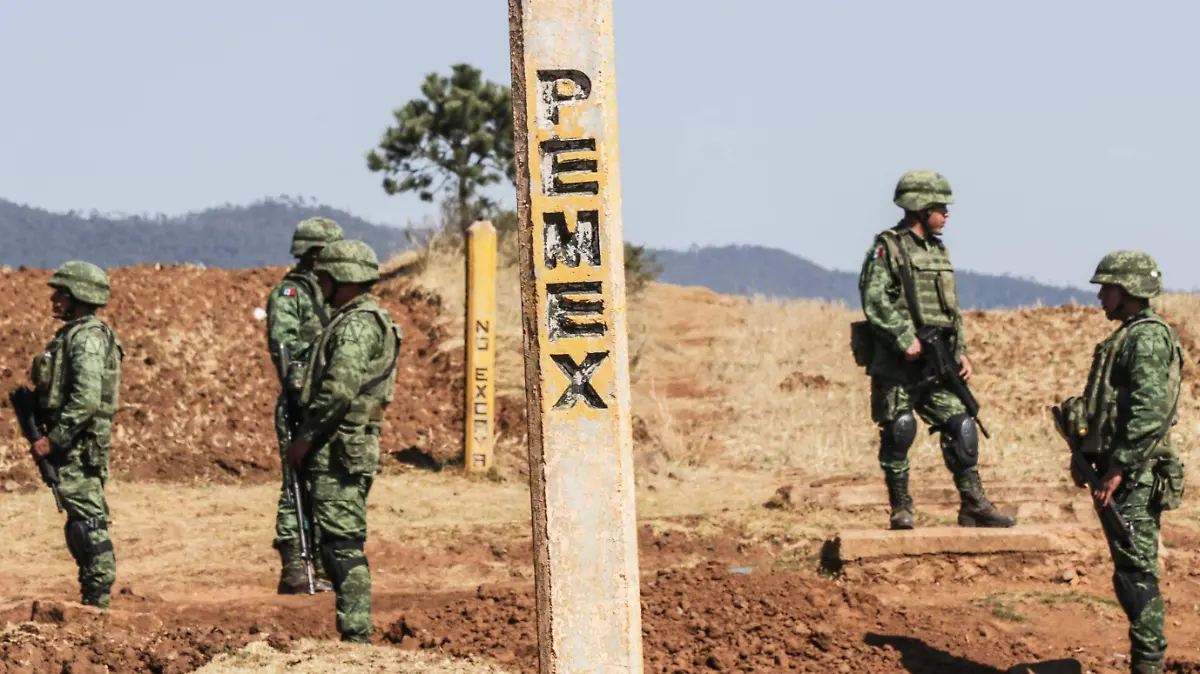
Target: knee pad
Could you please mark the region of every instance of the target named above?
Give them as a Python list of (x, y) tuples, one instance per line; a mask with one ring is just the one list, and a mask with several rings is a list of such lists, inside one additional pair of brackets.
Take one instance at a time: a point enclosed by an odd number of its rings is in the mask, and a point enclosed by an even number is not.
[(320, 545), (320, 552), (325, 569), (336, 591), (340, 591), (343, 583), (352, 569), (367, 565), (365, 553), (360, 556), (349, 559), (338, 559), (335, 553), (340, 550), (356, 550), (362, 553), (364, 549), (364, 541), (360, 539), (323, 539)]
[(1157, 580), (1151, 574), (1137, 570), (1116, 570), (1113, 575), (1113, 581), (1115, 593), (1122, 608), (1131, 622), (1137, 622), (1144, 611), (1154, 599), (1160, 596)]
[(107, 530), (107, 522), (98, 518), (90, 518), (86, 519), (69, 519), (63, 527), (68, 548), (78, 565), (87, 566), (102, 553), (114, 551), (111, 540), (107, 540), (100, 543), (93, 544), (90, 537), (90, 531)]
[(978, 463), (979, 440), (977, 427), (975, 421), (968, 415), (964, 413), (952, 415), (941, 430), (944, 437), (949, 443), (952, 449), (954, 457), (963, 470), (975, 467)]
[(905, 459), (915, 439), (916, 433), (916, 419), (910, 410), (903, 413), (892, 421), (882, 425), (880, 431), (881, 445), (880, 454), (882, 459), (901, 461)]

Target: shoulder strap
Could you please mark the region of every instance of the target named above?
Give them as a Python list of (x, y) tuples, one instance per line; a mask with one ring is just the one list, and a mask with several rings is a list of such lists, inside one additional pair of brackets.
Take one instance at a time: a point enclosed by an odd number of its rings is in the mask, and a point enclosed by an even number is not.
[(322, 326), (328, 326), (329, 319), (319, 287), (313, 282), (311, 278), (293, 271), (286, 274), (284, 279), (294, 280), (304, 287), (309, 294), (315, 312)]
[(379, 324), (384, 336), (384, 340), (386, 345), (386, 337), (389, 332), (393, 333), (395, 343), (391, 361), (381, 374), (367, 381), (358, 389), (357, 394), (362, 394), (374, 388), (388, 379), (397, 364), (402, 340), (393, 324), (386, 320), (378, 309), (372, 308), (356, 308), (335, 317), (328, 329), (333, 330), (334, 325), (339, 324), (355, 313), (367, 313), (372, 315)]
[(916, 296), (915, 289), (911, 275), (911, 259), (906, 248), (900, 240), (899, 235), (893, 230), (889, 229), (883, 233), (885, 241), (890, 240), (894, 248), (898, 253), (899, 276), (901, 283), (903, 296), (909, 313), (916, 327), (920, 327), (923, 323), (919, 302), (915, 301)]
[[(106, 352), (106, 357), (111, 356), (112, 352), (116, 345), (115, 334), (113, 330), (105, 323), (97, 319), (98, 320), (84, 322), (71, 328), (65, 336), (64, 343), (66, 348), (69, 349), (71, 343), (77, 334), (83, 330), (95, 328), (100, 330), (104, 333), (108, 340), (108, 344)], [(121, 358), (123, 359), (125, 353), (121, 352)]]

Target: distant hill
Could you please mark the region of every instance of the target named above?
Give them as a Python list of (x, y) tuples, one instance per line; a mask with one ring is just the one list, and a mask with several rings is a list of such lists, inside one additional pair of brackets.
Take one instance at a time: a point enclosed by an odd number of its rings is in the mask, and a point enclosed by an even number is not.
[(362, 239), (371, 245), (382, 259), (409, 247), (405, 229), (374, 224), (344, 211), (307, 200), (283, 196), (242, 206), (225, 205), (179, 216), (132, 216), (91, 213), (54, 213), (0, 199), (0, 265), (52, 268), (70, 259), (85, 259), (106, 268), (155, 263), (194, 263), (223, 268), (249, 268), (290, 263), (289, 241), (297, 222), (308, 217), (323, 216), (336, 220), (344, 229), (348, 238)]
[[(85, 259), (107, 268), (156, 263), (192, 263), (234, 269), (289, 264), (288, 243), (296, 223), (307, 217), (326, 216), (339, 222), (348, 236), (369, 242), (383, 260), (410, 247), (408, 230), (380, 225), (309, 199), (282, 196), (240, 206), (229, 204), (179, 216), (65, 213), (56, 213), (0, 199), (0, 265), (52, 268), (69, 259)], [(729, 294), (759, 294), (789, 298), (809, 298), (843, 302), (850, 307), (858, 307), (857, 272), (829, 270), (786, 251), (756, 245), (696, 248), (688, 251), (650, 250), (663, 266), (662, 282), (698, 286)], [(1053, 305), (1090, 302), (1093, 291), (1049, 286), (1030, 280), (960, 271), (957, 278), (963, 308), (994, 309), (1040, 304)]]
[[(721, 247), (706, 247), (683, 251), (655, 249), (650, 251), (665, 268), (660, 280), (673, 284), (703, 286), (720, 293), (748, 295), (758, 294), (788, 298), (809, 298), (843, 302), (852, 309), (859, 307), (858, 272), (830, 270), (782, 250), (757, 246), (736, 245)], [(1077, 288), (1048, 286), (1034, 281), (1003, 275), (989, 275), (959, 270), (955, 273), (961, 306), (970, 309), (995, 309), (1037, 305), (1081, 304), (1092, 300), (1095, 292)]]

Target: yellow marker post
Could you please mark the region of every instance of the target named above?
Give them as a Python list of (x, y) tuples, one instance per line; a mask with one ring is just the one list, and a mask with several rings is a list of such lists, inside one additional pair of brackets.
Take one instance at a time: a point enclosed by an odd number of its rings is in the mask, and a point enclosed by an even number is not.
[(620, 200), (611, 0), (509, 0), (521, 276), (529, 428), (534, 558), (541, 674), (640, 673), (643, 666), (632, 451), (623, 247)]
[(497, 232), (490, 221), (481, 221), (473, 224), (468, 230), (467, 274), (466, 357), (466, 401), (464, 461), (468, 472), (485, 472), (493, 466), (495, 403), (496, 296), (497, 256)]

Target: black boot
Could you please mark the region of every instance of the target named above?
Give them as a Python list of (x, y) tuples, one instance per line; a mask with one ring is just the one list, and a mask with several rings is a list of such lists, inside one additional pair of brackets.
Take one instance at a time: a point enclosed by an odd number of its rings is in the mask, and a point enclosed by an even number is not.
[(106, 609), (110, 607), (110, 588), (85, 587), (81, 589), (81, 604)]
[(988, 499), (984, 493), (979, 474), (977, 469), (973, 468), (955, 477), (955, 484), (960, 494), (961, 505), (958, 515), (958, 525), (966, 527), (1004, 528), (1013, 526), (1017, 522), (1015, 517), (1000, 513)]
[(908, 491), (908, 472), (901, 475), (892, 477), (885, 476), (885, 481), (888, 491), (889, 503), (891, 508), (890, 523), (890, 530), (909, 530), (914, 528), (913, 515), (913, 503)]

